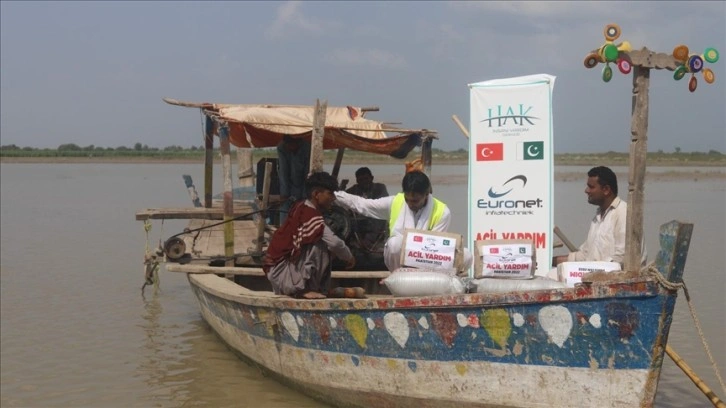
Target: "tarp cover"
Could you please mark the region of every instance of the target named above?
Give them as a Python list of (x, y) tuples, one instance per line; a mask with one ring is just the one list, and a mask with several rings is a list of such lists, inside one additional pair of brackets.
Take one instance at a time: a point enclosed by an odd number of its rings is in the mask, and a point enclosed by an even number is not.
[[(310, 140), (312, 134), (315, 106), (264, 105), (193, 103), (181, 102), (165, 98), (166, 102), (174, 105), (201, 108), (206, 115), (216, 117), (228, 124), (230, 141), (234, 146), (260, 148), (277, 146), (284, 135)], [(323, 149), (335, 149), (343, 147), (355, 150), (388, 155), (398, 158), (404, 158), (412, 149), (421, 144), (422, 136), (432, 136), (434, 132), (425, 130), (396, 130), (377, 121), (364, 118), (360, 107), (334, 107), (328, 106), (325, 115), (325, 128)], [(396, 134), (389, 137), (386, 132)]]

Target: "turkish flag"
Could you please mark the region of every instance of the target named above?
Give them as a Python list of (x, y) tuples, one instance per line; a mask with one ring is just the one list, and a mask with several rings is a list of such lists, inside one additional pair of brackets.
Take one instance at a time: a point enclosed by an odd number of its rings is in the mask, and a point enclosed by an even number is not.
[(484, 143), (482, 144), (476, 144), (476, 161), (499, 161), (503, 160), (503, 143)]

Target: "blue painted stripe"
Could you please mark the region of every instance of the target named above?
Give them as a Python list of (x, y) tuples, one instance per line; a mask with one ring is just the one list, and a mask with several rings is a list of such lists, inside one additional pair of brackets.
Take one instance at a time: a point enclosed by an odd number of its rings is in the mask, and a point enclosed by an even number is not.
[[(278, 323), (281, 311), (239, 304), (213, 295), (192, 286), (199, 300), (213, 314), (241, 332), (308, 350), (317, 350), (363, 356), (438, 361), (480, 361), (515, 364), (566, 367), (592, 367), (622, 369), (645, 369), (650, 368), (662, 310), (672, 310), (676, 298), (661, 295), (655, 296), (615, 299), (611, 298), (567, 303), (519, 305), (499, 308), (500, 319), (487, 325), (483, 313), (498, 308), (464, 307), (455, 309), (401, 310), (408, 324), (409, 334), (404, 346), (399, 345), (385, 327), (383, 318), (392, 311), (368, 310), (349, 312), (291, 311), (292, 315), (304, 324), (298, 326), (299, 335), (297, 342), (279, 323), (276, 334), (268, 324), (276, 314)], [(561, 347), (552, 340), (557, 331), (548, 326), (542, 309), (553, 305), (565, 308), (572, 321), (571, 329), (561, 340)], [(358, 315), (358, 328), (347, 327), (346, 315)], [(471, 321), (474, 326), (460, 327), (458, 314)], [(353, 334), (357, 330), (359, 337), (364, 337), (363, 347)], [(553, 325), (563, 327), (562, 321), (556, 321)], [(425, 321), (428, 328), (422, 326), (418, 321)]]

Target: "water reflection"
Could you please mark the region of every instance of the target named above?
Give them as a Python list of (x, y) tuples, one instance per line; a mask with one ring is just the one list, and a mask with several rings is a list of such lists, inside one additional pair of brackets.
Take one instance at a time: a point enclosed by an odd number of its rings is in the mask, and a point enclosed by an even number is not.
[[(160, 293), (148, 296), (144, 303), (141, 327), (146, 335), (143, 348), (144, 357), (139, 360), (137, 372), (147, 386), (146, 392), (142, 393), (136, 406), (185, 407), (189, 406), (232, 407), (325, 407), (322, 403), (310, 399), (262, 375), (258, 369), (242, 361), (223, 344), (197, 312), (194, 317), (185, 322), (170, 319), (176, 312), (170, 309), (170, 299)], [(189, 298), (193, 296), (187, 286)]]

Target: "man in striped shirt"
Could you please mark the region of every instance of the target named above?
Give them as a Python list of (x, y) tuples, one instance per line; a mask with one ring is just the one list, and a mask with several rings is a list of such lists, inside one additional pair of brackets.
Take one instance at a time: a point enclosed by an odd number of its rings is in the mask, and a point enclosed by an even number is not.
[(324, 222), (323, 211), (329, 209), (336, 198), (334, 193), (338, 190), (337, 180), (326, 172), (318, 172), (310, 175), (305, 182), (306, 200), (297, 202), (292, 206), (286, 220), (273, 236), (265, 256), (263, 267), (275, 293), (309, 299), (325, 298), (330, 286), (332, 254), (347, 262), (346, 268), (351, 269), (355, 264), (355, 258), (343, 240), (337, 237)]

